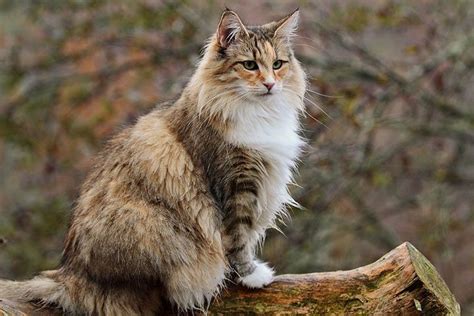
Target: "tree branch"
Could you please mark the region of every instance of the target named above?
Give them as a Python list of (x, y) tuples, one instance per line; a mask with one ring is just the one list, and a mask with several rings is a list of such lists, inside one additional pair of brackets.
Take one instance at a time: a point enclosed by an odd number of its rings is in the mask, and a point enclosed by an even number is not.
[[(414, 246), (406, 242), (391, 251), (376, 262), (354, 270), (293, 275), (278, 275), (274, 282), (264, 289), (252, 290), (233, 284), (217, 298), (208, 311), (208, 315), (284, 314), (376, 314), (384, 315), (394, 313), (409, 315), (427, 314), (432, 315), (460, 315), (460, 308), (453, 295), (434, 267)], [(0, 311), (7, 315), (27, 315), (32, 314), (41, 316), (61, 314), (56, 310), (38, 310), (32, 305), (3, 300), (0, 299)], [(175, 311), (167, 311), (166, 314), (173, 314)]]
[(289, 314), (310, 314), (314, 315), (329, 314), (335, 315), (368, 313), (373, 314), (387, 315), (395, 312), (404, 315), (430, 314), (435, 315), (460, 315), (460, 308), (454, 297), (431, 263), (410, 243), (403, 243), (374, 263), (354, 270), (293, 275), (281, 275), (267, 288), (260, 290), (249, 290), (239, 286), (232, 287), (222, 295), (220, 299), (210, 307), (209, 315), (266, 314), (284, 313)]

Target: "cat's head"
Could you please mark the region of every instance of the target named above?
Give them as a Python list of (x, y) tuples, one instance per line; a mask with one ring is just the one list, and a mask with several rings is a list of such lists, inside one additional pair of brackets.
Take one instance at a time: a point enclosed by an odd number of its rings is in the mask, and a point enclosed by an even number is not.
[(292, 39), (298, 25), (299, 14), (298, 10), (277, 21), (258, 26), (246, 26), (234, 11), (226, 9), (223, 13), (216, 31), (207, 48), (201, 67), (202, 73), (206, 82), (212, 83), (212, 87), (219, 87), (214, 91), (221, 91), (221, 98), (231, 97), (263, 103), (287, 96), (292, 98), (296, 96), (302, 99), (305, 89), (305, 75), (292, 50)]

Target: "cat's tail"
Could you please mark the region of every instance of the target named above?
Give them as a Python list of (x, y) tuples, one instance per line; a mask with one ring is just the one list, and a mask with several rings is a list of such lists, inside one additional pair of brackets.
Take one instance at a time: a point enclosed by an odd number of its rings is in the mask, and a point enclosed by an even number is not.
[(33, 302), (40, 305), (52, 305), (62, 309), (65, 311), (72, 311), (72, 305), (71, 298), (64, 283), (60, 281), (58, 269), (51, 271), (46, 271), (30, 280), (24, 281), (16, 281), (0, 280), (0, 299), (5, 299), (22, 303)]

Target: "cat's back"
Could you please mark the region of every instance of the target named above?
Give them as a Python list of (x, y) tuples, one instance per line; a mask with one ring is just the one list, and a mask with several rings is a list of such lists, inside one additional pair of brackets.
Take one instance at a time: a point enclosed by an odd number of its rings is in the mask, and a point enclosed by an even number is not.
[[(202, 176), (200, 168), (196, 168), (189, 154), (170, 127), (170, 116), (175, 118), (180, 114), (175, 105), (165, 104), (138, 119), (134, 125), (125, 129), (112, 138), (106, 145), (96, 160), (95, 165), (83, 187), (76, 213), (87, 213), (93, 216), (95, 212), (103, 212), (102, 204), (134, 204), (146, 203), (151, 205), (158, 203), (164, 203), (168, 206), (179, 211), (185, 203), (199, 203), (210, 204), (210, 198), (206, 194), (207, 189)], [(185, 214), (191, 216), (194, 214)]]
[(185, 194), (189, 187), (202, 187), (200, 171), (195, 167), (189, 154), (170, 125), (170, 118), (179, 119), (181, 112), (177, 104), (167, 103), (157, 106), (154, 110), (138, 119), (135, 125), (128, 129), (124, 135), (119, 135), (115, 141), (119, 144), (115, 153), (123, 159), (129, 161), (134, 174), (143, 176), (148, 183), (148, 189), (152, 188), (156, 196), (176, 197), (180, 198)]

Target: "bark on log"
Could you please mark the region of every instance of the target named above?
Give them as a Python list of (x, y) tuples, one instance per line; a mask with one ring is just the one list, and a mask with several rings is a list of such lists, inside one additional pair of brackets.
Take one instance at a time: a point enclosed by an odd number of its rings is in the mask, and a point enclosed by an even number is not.
[[(373, 263), (355, 270), (292, 275), (278, 275), (274, 282), (265, 289), (251, 290), (235, 285), (228, 288), (212, 305), (209, 310), (208, 315), (288, 315), (303, 314), (320, 315), (369, 314), (386, 315), (391, 314), (414, 315), (460, 315), (460, 308), (453, 295), (432, 264), (410, 243), (404, 243)], [(33, 306), (4, 301), (0, 300), (0, 311), (8, 315), (30, 315), (35, 310)], [(43, 310), (34, 315), (58, 315), (57, 312)]]

